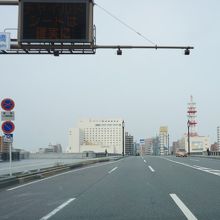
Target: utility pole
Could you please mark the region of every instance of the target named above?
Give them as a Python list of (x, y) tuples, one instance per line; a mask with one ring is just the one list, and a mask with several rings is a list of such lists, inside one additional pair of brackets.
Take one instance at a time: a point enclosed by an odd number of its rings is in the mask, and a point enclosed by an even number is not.
[(190, 130), (189, 132), (190, 128), (190, 121), (189, 119), (187, 123), (188, 131), (188, 154), (190, 157)]
[(122, 124), (122, 154), (124, 157), (124, 128), (125, 124), (123, 119)]

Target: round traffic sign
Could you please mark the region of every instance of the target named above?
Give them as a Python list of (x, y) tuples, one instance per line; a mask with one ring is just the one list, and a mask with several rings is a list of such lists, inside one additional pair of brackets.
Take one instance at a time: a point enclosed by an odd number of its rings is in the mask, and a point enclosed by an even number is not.
[(15, 126), (13, 122), (9, 121), (5, 121), (2, 125), (2, 129), (3, 133), (8, 134), (10, 134), (15, 130)]
[(6, 111), (11, 111), (14, 107), (15, 106), (15, 102), (11, 99), (10, 98), (6, 98), (2, 100), (1, 105), (2, 109), (4, 109)]

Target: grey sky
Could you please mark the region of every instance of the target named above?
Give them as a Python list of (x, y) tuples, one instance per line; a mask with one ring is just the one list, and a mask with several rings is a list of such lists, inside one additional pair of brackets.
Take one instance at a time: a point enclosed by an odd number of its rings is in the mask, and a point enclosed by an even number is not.
[[(220, 1), (216, 0), (141, 0), (135, 1), (119, 0), (115, 1), (103, 0), (96, 0), (97, 3), (111, 12), (159, 45), (191, 45), (195, 47), (190, 56), (184, 56), (182, 51), (156, 50), (123, 50), (123, 56), (116, 56), (116, 50), (98, 50), (95, 56), (62, 56), (58, 57), (50, 56), (0, 56), (0, 73), (1, 77), (0, 98), (11, 97), (16, 101), (15, 141), (14, 146), (33, 150), (51, 143), (61, 143), (65, 149), (68, 142), (67, 132), (70, 127), (74, 127), (79, 119), (93, 117), (97, 118), (106, 117), (124, 118), (126, 122), (126, 129), (138, 139), (144, 137), (150, 137), (158, 133), (160, 125), (167, 125), (170, 131), (171, 141), (179, 139), (186, 130), (186, 109), (191, 93), (198, 105), (198, 131), (200, 135), (210, 135), (212, 141), (216, 140), (216, 128), (220, 123), (219, 117), (220, 113), (219, 97), (220, 91), (220, 69), (219, 56), (220, 46), (219, 42), (220, 36), (219, 22), (220, 18)], [(95, 6), (95, 23), (97, 30), (97, 44), (116, 44), (149, 45), (149, 43), (119, 23)], [(0, 6), (0, 32), (9, 27), (17, 27), (17, 8)]]

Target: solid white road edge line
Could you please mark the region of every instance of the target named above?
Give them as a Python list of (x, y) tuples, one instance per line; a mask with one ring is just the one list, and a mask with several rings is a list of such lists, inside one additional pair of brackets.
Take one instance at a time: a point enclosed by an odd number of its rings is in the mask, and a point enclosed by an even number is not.
[(197, 219), (193, 214), (187, 207), (179, 198), (176, 194), (169, 194), (176, 204), (180, 209), (186, 217), (188, 220), (197, 220)]
[(64, 175), (69, 173), (73, 173), (84, 170), (98, 167), (104, 166), (118, 162), (120, 161), (114, 161), (112, 162), (106, 163), (104, 164), (91, 166), (89, 167), (81, 168), (73, 170), (72, 170), (62, 173), (52, 176), (48, 177), (38, 180), (24, 184), (11, 188), (10, 188), (5, 191), (10, 191), (26, 186), (36, 183), (44, 181), (55, 177)]
[(151, 172), (155, 172), (155, 170), (150, 166), (148, 166), (151, 171)]
[(50, 218), (54, 215), (61, 210), (70, 203), (76, 199), (77, 198), (72, 198), (70, 199), (64, 203), (59, 206), (51, 212), (45, 216), (40, 219), (41, 220), (46, 220)]
[[(199, 167), (194, 165), (192, 166), (188, 164), (184, 163), (183, 163), (173, 160), (165, 158), (159, 157), (161, 158), (174, 163), (179, 164), (184, 166), (193, 168), (194, 169), (202, 171), (208, 173), (218, 176), (220, 176), (220, 174), (215, 171), (218, 171), (210, 168), (208, 168), (204, 169), (204, 166), (202, 170), (202, 167), (198, 168)], [(207, 170), (208, 169), (210, 170)]]
[(117, 167), (114, 168), (108, 172), (110, 174), (116, 170), (117, 169), (119, 168)]

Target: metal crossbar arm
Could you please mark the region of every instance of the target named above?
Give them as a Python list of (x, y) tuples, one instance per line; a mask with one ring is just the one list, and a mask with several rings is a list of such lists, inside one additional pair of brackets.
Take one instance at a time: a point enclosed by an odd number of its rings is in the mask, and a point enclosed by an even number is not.
[(155, 50), (160, 49), (194, 49), (194, 47), (190, 46), (156, 46), (158, 45), (152, 46), (139, 46), (121, 45), (54, 45), (40, 45), (29, 44), (25, 45), (13, 44), (15, 45), (11, 45), (11, 49), (157, 49)]
[(184, 50), (184, 54), (186, 55), (190, 55), (190, 50), (195, 48), (191, 46), (160, 46), (156, 45), (152, 46), (137, 46), (121, 45), (95, 45), (94, 48), (97, 49), (117, 49), (117, 55), (122, 55), (122, 49), (157, 49), (155, 50), (162, 49), (176, 49), (174, 50), (179, 49)]
[(158, 45), (152, 46), (137, 46), (121, 45), (94, 45), (95, 49), (194, 49), (194, 47), (190, 46), (156, 46)]
[(161, 49), (165, 49), (184, 50), (184, 55), (190, 55), (190, 50), (195, 48), (191, 46), (156, 46), (158, 45), (152, 46), (142, 46), (120, 45), (106, 45), (84, 44), (64, 44), (60, 43), (58, 44), (54, 43), (52, 44), (48, 43), (42, 44), (19, 44), (16, 39), (13, 39), (11, 45), (10, 50), (4, 51), (0, 50), (0, 55), (7, 54), (25, 54), (29, 55), (33, 54), (53, 54), (56, 56), (67, 54), (95, 54), (97, 49), (116, 49), (117, 51), (117, 55), (122, 55), (122, 50), (125, 49), (154, 49), (156, 50)]

